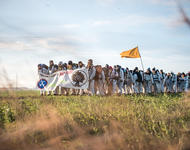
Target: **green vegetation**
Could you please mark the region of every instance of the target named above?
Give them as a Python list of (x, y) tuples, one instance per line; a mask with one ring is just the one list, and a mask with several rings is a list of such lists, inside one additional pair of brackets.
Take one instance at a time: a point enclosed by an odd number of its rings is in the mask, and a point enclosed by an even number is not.
[(189, 145), (188, 141), (190, 140), (190, 96), (182, 94), (177, 94), (150, 96), (145, 96), (141, 95), (137, 96), (123, 96), (101, 97), (96, 96), (92, 97), (86, 96), (54, 96), (40, 97), (36, 91), (19, 91), (10, 93), (5, 91), (0, 93), (0, 147), (2, 146), (7, 149), (29, 149), (29, 147), (40, 149), (103, 149), (123, 150), (128, 149), (187, 149)]

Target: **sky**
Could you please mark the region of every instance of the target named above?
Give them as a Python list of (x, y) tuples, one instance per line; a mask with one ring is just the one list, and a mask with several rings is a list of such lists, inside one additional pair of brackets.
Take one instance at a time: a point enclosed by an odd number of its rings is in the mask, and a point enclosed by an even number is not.
[[(123, 66), (132, 69), (136, 66), (142, 69), (140, 59), (128, 59), (119, 57), (121, 52), (138, 46), (140, 51), (145, 69), (149, 68), (147, 67), (162, 69), (166, 72), (186, 72), (190, 71), (189, 61), (190, 53), (190, 27), (183, 22), (176, 0), (0, 0), (0, 86), (7, 86), (9, 81), (15, 87), (17, 78), (17, 86), (22, 87), (35, 88), (38, 78), (37, 69), (37, 65), (41, 63), (47, 64), (52, 59), (56, 64), (60, 61), (67, 62), (72, 59), (75, 62), (82, 61), (86, 64), (88, 59), (93, 59), (95, 65), (100, 64), (104, 66), (105, 64), (114, 65), (119, 64)], [(186, 12), (190, 16), (190, 0), (181, 0), (180, 3)]]

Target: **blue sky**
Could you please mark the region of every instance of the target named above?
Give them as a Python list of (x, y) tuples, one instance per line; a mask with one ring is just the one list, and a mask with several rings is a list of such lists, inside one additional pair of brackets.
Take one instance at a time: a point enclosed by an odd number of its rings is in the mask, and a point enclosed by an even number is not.
[[(5, 69), (13, 84), (15, 83), (16, 73), (18, 78), (18, 85), (34, 88), (38, 79), (37, 72), (37, 63), (47, 63), (51, 59), (55, 60), (56, 64), (60, 61), (67, 62), (71, 60), (78, 62), (80, 60), (86, 63), (89, 58), (94, 59), (94, 63), (104, 65), (107, 63), (111, 65), (120, 64), (124, 67), (127, 66), (132, 69), (136, 66), (141, 67), (140, 59), (121, 59), (119, 54), (123, 51), (134, 47), (138, 45), (141, 53), (145, 68), (152, 67), (163, 69), (167, 72), (172, 71), (176, 72), (182, 71), (186, 72), (190, 71), (189, 67), (190, 45), (190, 28), (182, 22), (180, 13), (175, 0), (29, 0), (0, 0), (0, 65), (1, 69), (0, 73), (1, 86), (7, 85), (3, 80), (5, 80), (3, 76)], [(187, 13), (190, 14), (190, 1), (186, 0), (180, 0), (181, 3)]]

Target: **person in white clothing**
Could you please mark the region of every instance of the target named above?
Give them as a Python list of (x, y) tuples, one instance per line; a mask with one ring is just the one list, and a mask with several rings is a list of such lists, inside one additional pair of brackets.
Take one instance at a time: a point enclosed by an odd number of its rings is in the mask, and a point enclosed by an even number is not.
[(95, 94), (94, 85), (94, 79), (96, 72), (96, 70), (94, 66), (93, 65), (93, 61), (94, 60), (90, 59), (88, 61), (87, 70), (88, 68), (89, 79), (89, 83), (88, 92), (90, 95), (94, 95)]
[(139, 72), (138, 67), (136, 67), (133, 72), (133, 83), (134, 93), (137, 94), (143, 93), (143, 89), (142, 84), (143, 80), (142, 79), (142, 74)]
[(148, 70), (144, 73), (144, 86), (145, 92), (146, 94), (150, 94), (151, 92), (151, 88), (153, 81), (152, 74), (150, 69), (146, 69)]
[(153, 86), (153, 89), (155, 94), (160, 93), (161, 93), (161, 81), (159, 71), (154, 68), (152, 70)]

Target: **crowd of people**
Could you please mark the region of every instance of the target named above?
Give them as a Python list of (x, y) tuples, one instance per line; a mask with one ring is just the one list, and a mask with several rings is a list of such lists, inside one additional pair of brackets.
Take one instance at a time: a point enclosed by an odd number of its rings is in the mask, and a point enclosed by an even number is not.
[(42, 73), (48, 75), (52, 74), (58, 71), (67, 70), (73, 70), (85, 67), (88, 71), (89, 79), (89, 84), (88, 89), (70, 89), (62, 87), (57, 87), (54, 91), (50, 91), (46, 92), (41, 91), (41, 95), (86, 95), (84, 94), (91, 95), (102, 95), (100, 96), (119, 94), (117, 95), (128, 94), (142, 94), (140, 93), (148, 94), (171, 93), (184, 92), (190, 90), (190, 73), (183, 73), (185, 72), (175, 74), (172, 72), (167, 72), (167, 73), (162, 70), (158, 70), (157, 68), (149, 68), (145, 71), (140, 70), (136, 66), (133, 71), (128, 68), (124, 68), (119, 65), (111, 66), (107, 64), (103, 67), (100, 65), (93, 65), (93, 60), (89, 59), (86, 66), (81, 60), (77, 63), (73, 63), (72, 61), (68, 61), (68, 63), (59, 62), (58, 64), (54, 64), (54, 61), (52, 60), (49, 61), (49, 66), (42, 64), (38, 64), (38, 73)]

